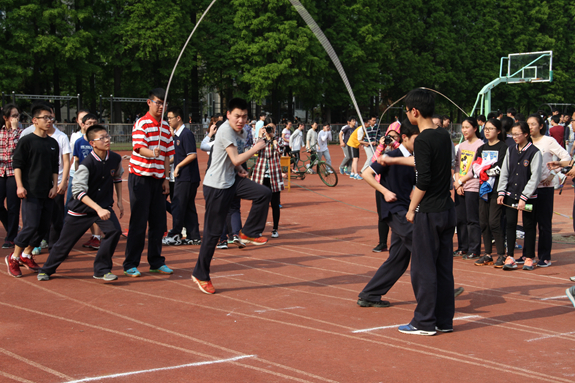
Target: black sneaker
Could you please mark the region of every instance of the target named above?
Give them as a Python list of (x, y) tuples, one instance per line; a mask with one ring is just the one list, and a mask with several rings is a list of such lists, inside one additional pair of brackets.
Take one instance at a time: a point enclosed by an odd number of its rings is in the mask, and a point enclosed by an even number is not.
[(385, 251), (387, 251), (387, 245), (383, 243), (379, 243), (376, 247), (372, 249), (372, 252), (377, 253)]
[(201, 245), (202, 242), (201, 239), (193, 239), (192, 241), (192, 245), (197, 245), (197, 246)]
[(435, 327), (436, 331), (438, 331), (444, 333), (448, 333), (453, 332), (453, 328), (440, 328), (437, 326)]
[(477, 260), (474, 264), (477, 266), (484, 266), (493, 265), (493, 259), (490, 255), (486, 254)]
[(524, 264), (525, 262), (525, 257), (521, 256), (523, 257), (520, 257), (516, 259), (515, 258), (515, 263), (518, 264)]
[(5, 241), (3, 245), (2, 244), (2, 249), (7, 249), (14, 248), (15, 246), (14, 242), (12, 241)]
[(227, 240), (223, 240), (218, 243), (216, 247), (218, 248), (216, 249), (228, 249), (228, 245)]
[(453, 252), (453, 257), (463, 256), (467, 254), (467, 251), (457, 250)]
[(359, 298), (357, 302), (357, 304), (361, 307), (375, 307), (379, 308), (390, 307), (390, 302), (382, 300), (378, 301), (369, 301)]
[(494, 264), (494, 267), (497, 268), (503, 268), (503, 266), (505, 262), (506, 257), (503, 255), (499, 255), (498, 258)]
[(239, 236), (240, 235), (234, 234), (233, 237), (233, 243), (237, 245), (239, 249), (247, 247), (245, 246), (247, 245), (243, 242), (241, 240)]
[(471, 253), (463, 255), (463, 259), (470, 260), (474, 259), (478, 259), (481, 257), (478, 254), (474, 253)]

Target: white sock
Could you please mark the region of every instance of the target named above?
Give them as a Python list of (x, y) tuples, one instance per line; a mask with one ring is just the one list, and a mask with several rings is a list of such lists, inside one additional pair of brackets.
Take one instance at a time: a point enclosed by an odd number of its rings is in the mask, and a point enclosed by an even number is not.
[(27, 258), (29, 258), (30, 260), (31, 256), (30, 254), (22, 253), (22, 257)]
[(101, 235), (93, 235), (93, 239), (94, 238), (98, 240), (101, 240)]

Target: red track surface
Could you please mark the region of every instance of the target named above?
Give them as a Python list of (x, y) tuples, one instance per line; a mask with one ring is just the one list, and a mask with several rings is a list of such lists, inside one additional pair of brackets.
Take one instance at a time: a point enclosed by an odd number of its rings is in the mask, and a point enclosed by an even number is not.
[[(328, 189), (315, 174), (293, 182), (291, 192), (283, 192), (279, 239), (270, 239), (267, 246), (217, 250), (211, 269), (217, 295), (203, 295), (190, 280), (199, 246), (163, 247), (168, 266), (176, 270), (172, 276), (149, 275), (145, 254), (140, 269), (142, 278), (129, 278), (120, 274), (126, 240), (121, 238), (114, 260), (118, 282), (103, 283), (92, 278), (93, 251), (77, 247), (49, 282), (37, 282), (36, 275), (24, 269), (22, 279), (11, 278), (3, 268), (0, 277), (0, 382), (62, 382), (124, 373), (128, 375), (101, 380), (107, 382), (480, 382), (573, 382), (575, 378), (573, 355), (575, 348), (575, 310), (564, 294), (574, 274), (572, 244), (554, 244), (552, 268), (507, 272), (489, 267), (474, 267), (471, 261), (457, 259), (454, 263), (455, 285), (465, 287), (465, 293), (456, 299), (455, 332), (428, 337), (400, 334), (396, 327), (411, 320), (415, 304), (408, 271), (386, 297), (393, 303), (391, 308), (361, 308), (356, 305), (357, 294), (388, 255), (370, 252), (377, 240), (374, 192), (366, 183), (340, 176), (338, 187)], [(570, 181), (564, 194), (555, 198), (555, 210), (571, 216), (573, 193)], [(572, 233), (571, 220), (555, 215), (553, 233)], [(336, 168), (342, 158), (341, 149), (331, 146), (331, 154)], [(197, 202), (203, 229), (203, 197), (200, 187)], [(199, 153), (202, 175), (207, 158), (204, 153)], [(129, 214), (128, 189), (124, 182), (124, 200)], [(250, 206), (246, 201), (241, 208), (245, 219)], [(128, 217), (122, 218), (122, 227), (128, 228)], [(36, 258), (39, 263), (46, 261), (45, 253)]]

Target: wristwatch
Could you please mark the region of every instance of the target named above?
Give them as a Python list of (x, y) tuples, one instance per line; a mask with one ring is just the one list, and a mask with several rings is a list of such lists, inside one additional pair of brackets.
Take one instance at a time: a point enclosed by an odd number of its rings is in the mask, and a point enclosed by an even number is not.
[(463, 186), (463, 181), (462, 183), (461, 179), (458, 179), (458, 184), (461, 186)]

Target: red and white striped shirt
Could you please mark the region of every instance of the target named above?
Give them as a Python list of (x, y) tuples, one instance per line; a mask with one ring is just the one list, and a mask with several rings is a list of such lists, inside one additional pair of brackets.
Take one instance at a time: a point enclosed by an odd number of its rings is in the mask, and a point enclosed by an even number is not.
[[(161, 179), (165, 178), (164, 162), (166, 157), (175, 154), (172, 136), (168, 124), (165, 120), (161, 127), (158, 121), (148, 112), (134, 124), (132, 135), (132, 141), (133, 149), (130, 161), (129, 172), (141, 176), (151, 176), (155, 178)], [(152, 150), (158, 147), (160, 148), (160, 153), (157, 157), (153, 158), (146, 157), (139, 154), (140, 148), (146, 148)]]

